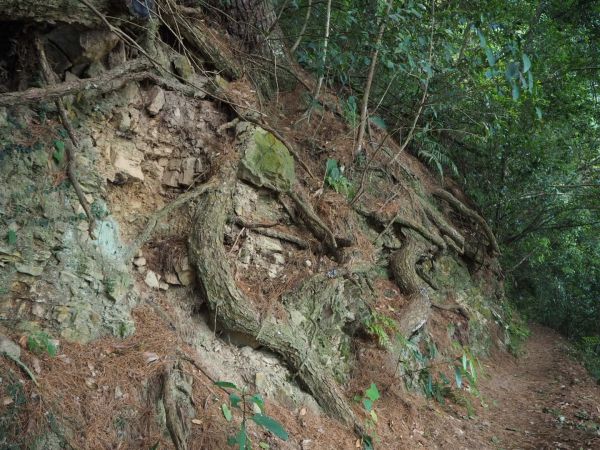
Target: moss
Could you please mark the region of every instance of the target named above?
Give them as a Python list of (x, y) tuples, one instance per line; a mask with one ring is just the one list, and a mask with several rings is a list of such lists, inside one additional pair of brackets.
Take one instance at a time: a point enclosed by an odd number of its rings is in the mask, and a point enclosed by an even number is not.
[(291, 155), (283, 143), (270, 133), (260, 128), (254, 128), (252, 135), (247, 144), (244, 157), (241, 162), (241, 177), (249, 181), (258, 186), (263, 186), (285, 192), (289, 191), (296, 181), (295, 172), (294, 161)]

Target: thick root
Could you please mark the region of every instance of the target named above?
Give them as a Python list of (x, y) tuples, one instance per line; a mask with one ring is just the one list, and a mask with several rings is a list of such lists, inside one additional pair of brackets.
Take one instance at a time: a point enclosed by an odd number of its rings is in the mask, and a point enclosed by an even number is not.
[(224, 327), (230, 331), (238, 332), (256, 339), (258, 343), (281, 355), (293, 371), (297, 371), (299, 378), (326, 411), (346, 424), (353, 426), (358, 432), (362, 432), (359, 422), (345, 399), (341, 390), (330, 374), (329, 370), (320, 363), (318, 357), (310, 345), (310, 338), (307, 333), (271, 316), (265, 318), (261, 321), (259, 313), (236, 285), (232, 273), (223, 244), (224, 231), (227, 217), (232, 208), (232, 198), (236, 177), (234, 167), (224, 169), (220, 183), (213, 188), (209, 189), (200, 197), (189, 243), (190, 258), (196, 269), (206, 301)]
[(431, 307), (431, 302), (427, 293), (426, 289), (416, 271), (416, 264), (424, 248), (415, 237), (408, 234), (407, 240), (399, 250), (393, 253), (390, 259), (390, 268), (396, 282), (402, 293), (409, 297), (409, 304), (402, 309), (402, 316), (398, 323), (399, 332), (404, 336), (408, 338), (424, 325), (427, 321)]

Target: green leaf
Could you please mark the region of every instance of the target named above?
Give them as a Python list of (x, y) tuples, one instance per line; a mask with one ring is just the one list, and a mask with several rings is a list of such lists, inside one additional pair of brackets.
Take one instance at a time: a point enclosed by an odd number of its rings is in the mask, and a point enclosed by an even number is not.
[(523, 63), (523, 68), (522, 72), (525, 73), (526, 73), (529, 71), (531, 67), (531, 63), (530, 59), (527, 54), (523, 53), (522, 57)]
[(56, 163), (59, 165), (63, 162), (65, 153), (65, 145), (63, 141), (57, 140), (54, 143), (55, 151), (54, 151), (52, 156)]
[(466, 371), (468, 367), (468, 362), (467, 357), (465, 353), (463, 353), (461, 360), (463, 369)]
[(507, 65), (507, 66), (505, 75), (507, 80), (510, 81), (516, 79), (519, 75), (519, 68), (517, 63), (513, 61)]
[(370, 412), (371, 420), (374, 422), (372, 423), (377, 423), (378, 421), (378, 417), (375, 411), (373, 410), (371, 410)]
[(366, 435), (368, 436), (364, 436), (362, 440), (363, 450), (374, 450), (374, 449), (371, 436)]
[(269, 448), (270, 450), (270, 445), (264, 442), (260, 442), (259, 445), (260, 448), (268, 450)]
[(229, 400), (232, 406), (235, 407), (239, 408), (239, 404), (242, 400), (240, 396), (238, 394), (234, 393), (230, 393), (229, 396)]
[(264, 400), (260, 394), (255, 394), (250, 398), (250, 402), (255, 403), (259, 408), (261, 412), (264, 412)]
[(528, 75), (528, 89), (529, 93), (532, 93), (533, 91), (533, 84), (534, 86), (533, 80), (533, 76), (531, 71), (529, 71), (527, 75)]
[(462, 372), (460, 367), (456, 366), (455, 367), (455, 379), (458, 389), (461, 389), (462, 385)]
[(17, 235), (15, 231), (13, 230), (9, 230), (7, 236), (7, 240), (9, 245), (13, 245), (16, 244), (17, 239)]
[(239, 389), (234, 383), (225, 381), (218, 381), (214, 383), (214, 384), (222, 388), (228, 388), (235, 389), (239, 391)]
[(495, 57), (492, 51), (488, 46), (485, 50), (485, 51), (489, 66), (492, 67), (495, 65), (496, 61)]
[(279, 422), (272, 418), (266, 415), (260, 414), (254, 414), (251, 419), (257, 424), (263, 427), (281, 439), (287, 441), (289, 436), (283, 427)]
[(382, 117), (378, 116), (371, 116), (370, 120), (371, 120), (372, 123), (381, 128), (385, 130), (387, 129), (387, 125)]
[(341, 175), (341, 173), (339, 169), (337, 160), (333, 159), (328, 159), (326, 163), (326, 177), (332, 179), (330, 180), (335, 181), (339, 179)]
[(238, 445), (240, 450), (251, 450), (251, 445), (247, 435), (245, 424), (246, 423), (242, 423), (239, 432), (234, 436), (230, 436), (228, 439), (228, 445)]
[(369, 399), (368, 398), (364, 398), (362, 401), (364, 408), (367, 412), (370, 412), (372, 409), (373, 402)]
[(365, 395), (372, 401), (374, 402), (380, 398), (380, 394), (375, 383), (372, 383), (370, 387), (365, 391)]
[(231, 421), (233, 417), (230, 409), (225, 402), (221, 406), (222, 411), (223, 415), (228, 422), (232, 422)]
[(542, 110), (538, 107), (535, 108), (536, 111), (536, 115), (539, 120), (541, 120), (543, 115), (542, 112)]
[(512, 89), (512, 97), (514, 101), (517, 101), (519, 98), (520, 94), (520, 90), (518, 84), (514, 83)]

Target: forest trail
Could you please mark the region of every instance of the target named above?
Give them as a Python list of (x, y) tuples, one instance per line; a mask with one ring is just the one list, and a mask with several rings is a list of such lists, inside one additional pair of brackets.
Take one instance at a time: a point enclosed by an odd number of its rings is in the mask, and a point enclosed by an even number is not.
[(483, 364), (484, 375), (479, 383), (484, 400), (489, 406), (478, 412), (476, 428), (484, 434), (489, 448), (508, 449), (600, 449), (600, 388), (581, 365), (569, 355), (567, 341), (555, 332), (544, 327), (533, 325), (532, 334), (524, 346), (522, 356), (515, 359), (505, 353), (497, 353)]

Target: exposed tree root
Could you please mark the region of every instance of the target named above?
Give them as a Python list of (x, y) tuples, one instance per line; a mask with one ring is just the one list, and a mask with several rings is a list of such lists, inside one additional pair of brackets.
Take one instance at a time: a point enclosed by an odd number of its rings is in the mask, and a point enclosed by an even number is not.
[(143, 230), (133, 242), (129, 246), (124, 255), (124, 260), (129, 261), (133, 258), (141, 247), (150, 239), (158, 222), (188, 202), (196, 198), (211, 188), (214, 183), (210, 181), (197, 187), (193, 190), (179, 195), (175, 200), (152, 215), (148, 220), (146, 225)]
[(308, 242), (296, 236), (273, 229), (271, 227), (278, 224), (255, 224), (247, 222), (240, 217), (236, 217), (233, 221), (237, 225), (251, 230), (259, 234), (291, 243), (302, 249), (310, 248)]
[(448, 203), (461, 214), (473, 220), (481, 226), (493, 249), (498, 254), (500, 254), (500, 250), (496, 239), (491, 229), (483, 217), (460, 201), (449, 192), (442, 189), (436, 189), (432, 194)]
[[(88, 231), (91, 238), (94, 238), (95, 221), (78, 179), (76, 168), (75, 155), (75, 151), (78, 146), (78, 140), (68, 118), (62, 98), (58, 97), (55, 101), (62, 123), (71, 141), (65, 144), (65, 151), (67, 158), (67, 171), (68, 177), (74, 189), (80, 203), (88, 219), (89, 227)], [(47, 84), (52, 85), (56, 82), (56, 76), (49, 64), (46, 57), (43, 44), (40, 39), (36, 37), (35, 43), (39, 58), (43, 76)]]
[(415, 269), (417, 261), (425, 249), (423, 244), (418, 238), (414, 237), (407, 233), (407, 238), (402, 247), (391, 255), (390, 260), (390, 268), (396, 282), (402, 293), (409, 297), (409, 303), (401, 311), (402, 316), (398, 322), (398, 329), (401, 334), (408, 338), (426, 323), (430, 312), (431, 303), (425, 287), (417, 274)]
[(327, 412), (349, 425), (354, 426), (357, 431), (362, 434), (363, 430), (339, 387), (330, 374), (329, 370), (320, 363), (318, 357), (310, 346), (310, 337), (304, 332), (270, 315), (262, 320), (260, 314), (235, 284), (223, 245), (224, 229), (228, 215), (232, 208), (232, 198), (236, 177), (235, 167), (224, 167), (220, 182), (204, 192), (200, 198), (189, 242), (190, 258), (196, 269), (207, 302), (225, 328), (254, 338), (261, 344), (282, 356), (292, 369), (298, 371), (298, 377)]
[(173, 373), (175, 369), (174, 365), (170, 364), (166, 366), (162, 376), (162, 398), (165, 411), (166, 425), (171, 439), (177, 450), (187, 450), (187, 440), (183, 422), (180, 417), (179, 408), (176, 398), (173, 395), (177, 388), (173, 379)]

